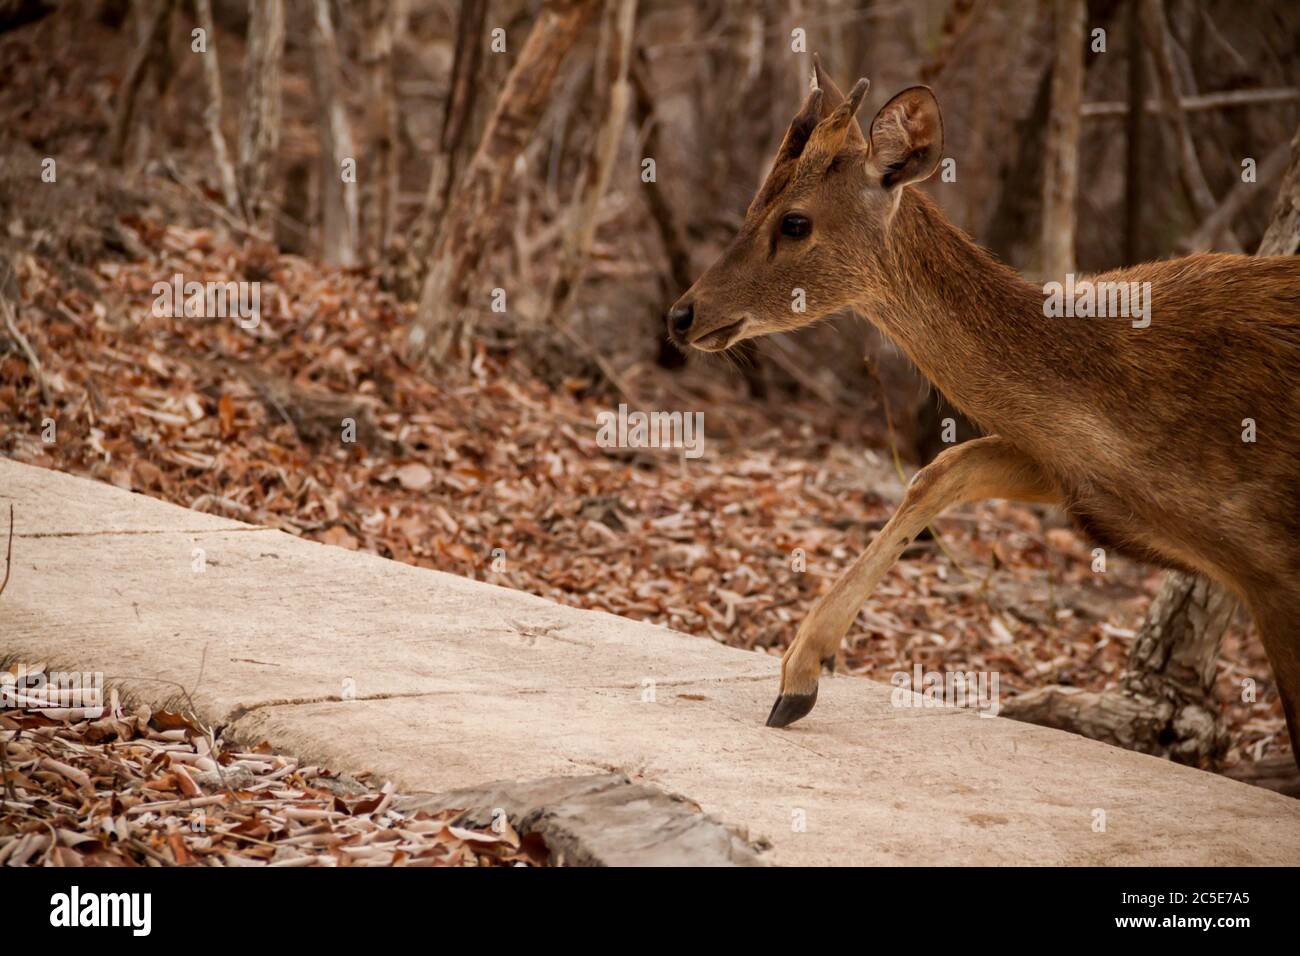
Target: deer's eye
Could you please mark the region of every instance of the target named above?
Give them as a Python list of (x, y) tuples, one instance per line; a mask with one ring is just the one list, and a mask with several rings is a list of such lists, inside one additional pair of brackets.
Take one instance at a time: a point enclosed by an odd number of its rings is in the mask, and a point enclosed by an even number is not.
[(806, 216), (796, 213), (787, 213), (780, 222), (780, 231), (782, 235), (792, 238), (803, 238), (809, 235), (812, 227), (811, 220)]

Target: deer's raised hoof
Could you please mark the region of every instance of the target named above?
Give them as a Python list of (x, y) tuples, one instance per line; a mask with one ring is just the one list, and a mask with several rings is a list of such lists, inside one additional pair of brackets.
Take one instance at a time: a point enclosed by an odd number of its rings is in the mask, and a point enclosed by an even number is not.
[(785, 727), (804, 717), (813, 709), (817, 699), (817, 691), (815, 687), (811, 694), (783, 694), (778, 697), (766, 721), (766, 726), (777, 728)]

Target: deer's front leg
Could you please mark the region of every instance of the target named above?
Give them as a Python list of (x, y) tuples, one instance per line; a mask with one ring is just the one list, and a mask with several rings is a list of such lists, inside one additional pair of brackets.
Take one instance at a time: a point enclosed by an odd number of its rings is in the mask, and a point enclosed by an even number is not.
[(911, 540), (948, 506), (991, 497), (1042, 502), (1058, 502), (1059, 494), (1034, 463), (1002, 438), (992, 436), (967, 442), (943, 452), (914, 476), (898, 509), (870, 545), (817, 603), (804, 621), (782, 659), (781, 692), (766, 722), (769, 727), (785, 727), (809, 713), (816, 702), (819, 672), (824, 661), (831, 661), (862, 605)]

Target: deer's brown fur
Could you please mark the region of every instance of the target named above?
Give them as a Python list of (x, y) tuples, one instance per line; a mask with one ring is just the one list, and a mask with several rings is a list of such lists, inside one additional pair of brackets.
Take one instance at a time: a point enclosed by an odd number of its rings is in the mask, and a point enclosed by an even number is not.
[[(912, 87), (883, 107), (865, 137), (851, 117), (848, 130), (828, 129), (849, 104), (817, 65), (817, 87), (794, 122), (736, 240), (670, 312), (670, 332), (678, 343), (715, 352), (747, 337), (800, 327), (849, 306), (873, 321), (957, 407), (994, 437), (950, 449), (919, 473), (894, 519), (805, 621), (783, 662), (782, 693), (768, 722), (779, 727), (806, 714), (815, 700), (819, 662), (832, 655), (869, 592), (911, 537), (945, 506), (979, 496), (1058, 501), (1098, 543), (1158, 565), (1200, 572), (1225, 584), (1244, 601), (1254, 618), (1274, 670), (1299, 763), (1300, 622), (1300, 258), (1203, 255), (1137, 266), (1091, 277), (1095, 281), (1150, 282), (1149, 327), (1136, 328), (1125, 318), (1047, 318), (1043, 290), (1002, 264), (948, 222), (931, 199), (908, 185), (932, 174), (942, 148), (942, 122), (930, 91)], [(786, 239), (787, 216), (812, 220), (809, 235)], [(794, 289), (805, 291), (806, 312), (790, 309)], [(1242, 441), (1247, 418), (1255, 422), (1256, 441)]]

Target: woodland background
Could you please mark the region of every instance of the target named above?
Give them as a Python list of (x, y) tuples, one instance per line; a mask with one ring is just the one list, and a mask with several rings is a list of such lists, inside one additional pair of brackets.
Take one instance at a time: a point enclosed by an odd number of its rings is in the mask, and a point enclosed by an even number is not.
[[(196, 508), (661, 624), (739, 646), (780, 652), (809, 606), (885, 521), (903, 463), (922, 464), (942, 448), (941, 421), (955, 414), (867, 324), (850, 317), (755, 343), (732, 362), (685, 359), (664, 342), (663, 311), (728, 242), (803, 95), (814, 51), (841, 86), (868, 75), (867, 118), (897, 90), (920, 81), (936, 89), (957, 178), (924, 184), (955, 223), (1031, 277), (1098, 270), (1204, 248), (1296, 251), (1296, 176), (1292, 139), (1300, 122), (1300, 6), (1284, 2), (925, 0), (914, 2), (663, 0), (192, 0), (0, 1), (0, 455), (97, 478)], [(861, 614), (843, 654), (846, 669), (884, 680), (916, 663), (941, 669), (997, 670), (1022, 699), (1020, 715), (1286, 789), (1297, 786), (1268, 666), (1244, 616), (1211, 589), (1120, 560), (1094, 575), (1087, 544), (1052, 511), (991, 502), (939, 520), (936, 538), (916, 543)], [(705, 412), (705, 458), (595, 446), (595, 413), (624, 401), (634, 408)], [(153, 316), (151, 286), (174, 275), (262, 282), (262, 325), (250, 332), (228, 319)], [(359, 443), (340, 444), (339, 421), (359, 421)], [(505, 290), (506, 312), (491, 311), (491, 290)], [(807, 572), (791, 570), (795, 548), (807, 554)]]

